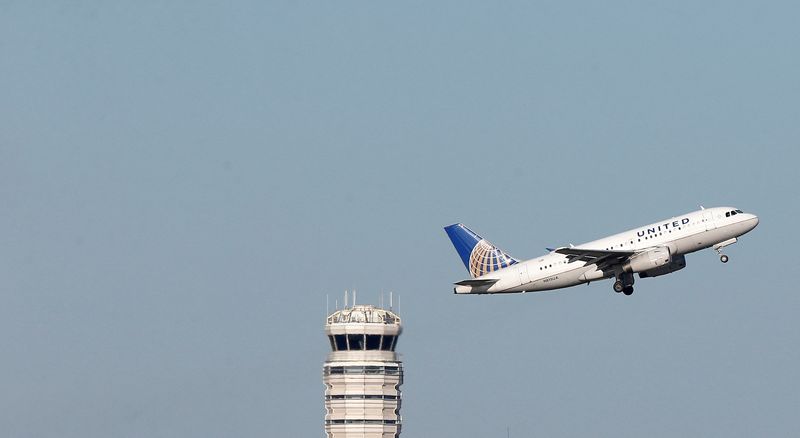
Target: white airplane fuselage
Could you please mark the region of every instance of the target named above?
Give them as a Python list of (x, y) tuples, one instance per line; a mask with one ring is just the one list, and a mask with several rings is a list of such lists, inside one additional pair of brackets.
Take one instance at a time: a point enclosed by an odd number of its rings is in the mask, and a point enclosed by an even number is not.
[[(674, 217), (569, 248), (573, 253), (582, 250), (646, 252), (650, 249), (663, 248), (671, 259), (679, 261), (683, 266), (675, 266), (675, 271), (685, 266), (685, 259), (681, 256), (703, 249), (713, 247), (719, 251), (722, 247), (735, 243), (737, 238), (755, 228), (758, 223), (758, 216), (728, 207), (714, 207), (700, 210)], [(620, 275), (621, 268), (599, 270), (596, 264), (588, 263), (560, 253), (556, 250), (545, 255), (518, 263), (478, 276), (475, 280), (496, 280), (491, 286), (469, 285), (456, 285), (454, 292), (458, 294), (483, 293), (513, 293), (543, 291), (564, 288)], [(637, 271), (641, 277), (662, 275), (669, 272), (658, 273), (654, 270), (649, 274)], [(727, 262), (727, 256), (722, 255), (723, 262)]]

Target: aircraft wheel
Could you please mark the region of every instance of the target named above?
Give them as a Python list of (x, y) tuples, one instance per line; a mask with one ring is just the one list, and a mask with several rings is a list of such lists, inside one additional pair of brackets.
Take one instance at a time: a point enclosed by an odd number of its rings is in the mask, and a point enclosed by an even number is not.
[(613, 286), (614, 291), (618, 293), (623, 292), (625, 288), (622, 282), (620, 281), (616, 281)]
[(720, 261), (723, 263), (727, 263), (729, 261), (729, 257), (728, 256), (723, 254), (723, 255), (720, 256)]
[(630, 295), (633, 293), (634, 289), (632, 286), (628, 286), (624, 288), (623, 291), (624, 294), (629, 296)]

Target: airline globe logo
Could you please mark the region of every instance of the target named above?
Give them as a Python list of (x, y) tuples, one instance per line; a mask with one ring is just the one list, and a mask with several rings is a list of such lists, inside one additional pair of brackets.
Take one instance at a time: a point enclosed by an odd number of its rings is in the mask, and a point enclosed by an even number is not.
[(484, 239), (481, 239), (475, 246), (471, 252), (469, 260), (469, 269), (470, 273), (473, 278), (510, 266), (517, 263), (517, 261), (499, 249), (495, 247)]

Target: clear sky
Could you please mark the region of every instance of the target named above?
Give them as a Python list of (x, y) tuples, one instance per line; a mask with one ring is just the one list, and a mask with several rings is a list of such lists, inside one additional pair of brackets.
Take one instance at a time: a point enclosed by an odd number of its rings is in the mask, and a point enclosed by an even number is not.
[[(796, 2), (568, 2), (371, 1), (367, 2), (45, 2), (2, 1), (0, 12), (0, 430), (13, 437), (323, 437), (322, 363), (329, 347), (323, 333), (325, 298), (356, 288), (360, 302), (377, 302), (381, 291), (398, 293), (405, 329), (398, 346), (405, 362), (403, 437), (506, 437), (559, 437), (792, 436), (800, 431), (800, 295), (797, 288), (798, 148), (800, 144), (800, 8)], [(712, 250), (689, 255), (687, 269), (666, 277), (638, 280), (633, 297), (613, 293), (609, 281), (548, 293), (504, 296), (453, 296), (452, 283), (468, 275), (441, 227), (461, 221), (517, 258), (536, 257), (548, 246), (575, 244), (696, 209), (700, 206), (732, 205), (760, 216), (761, 226), (727, 251), (732, 260), (724, 266)]]

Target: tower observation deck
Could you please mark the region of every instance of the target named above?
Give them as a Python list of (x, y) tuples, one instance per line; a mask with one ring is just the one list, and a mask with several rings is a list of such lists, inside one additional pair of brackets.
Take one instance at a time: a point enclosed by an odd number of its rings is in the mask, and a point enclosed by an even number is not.
[(401, 430), (401, 392), (399, 388), (403, 381), (402, 364), (395, 350), (398, 338), (402, 330), (400, 317), (391, 311), (368, 305), (356, 305), (332, 313), (327, 318), (325, 330), (330, 342), (331, 349), (323, 368), (323, 381), (325, 385), (325, 430), (327, 438), (388, 438), (399, 437)]

